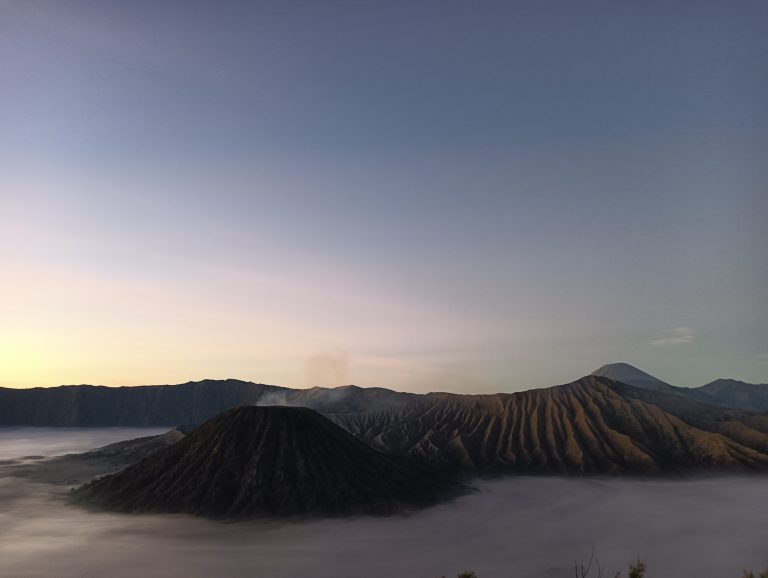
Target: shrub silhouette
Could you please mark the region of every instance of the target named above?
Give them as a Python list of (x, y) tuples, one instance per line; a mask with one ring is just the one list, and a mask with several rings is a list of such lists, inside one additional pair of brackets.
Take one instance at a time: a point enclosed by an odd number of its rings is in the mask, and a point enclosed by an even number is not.
[(638, 559), (637, 561), (629, 566), (628, 575), (629, 578), (644, 578), (645, 573), (646, 569), (646, 564)]
[[(600, 564), (593, 546), (592, 553), (587, 563), (583, 564), (574, 563), (574, 573), (577, 578), (602, 578), (604, 569)], [(647, 567), (645, 563), (639, 559), (633, 563), (629, 564), (627, 578), (645, 578), (645, 574)], [(756, 576), (753, 571), (744, 570), (741, 578), (768, 578), (768, 568)], [(465, 571), (458, 574), (457, 578), (479, 578), (473, 571)], [(621, 572), (617, 572), (613, 578), (621, 578)]]
[[(596, 554), (596, 549), (593, 543), (590, 557), (586, 565), (582, 564), (574, 563), (574, 575), (578, 578), (603, 578), (605, 567), (601, 565)], [(638, 559), (634, 563), (630, 563), (627, 574), (628, 578), (645, 578), (645, 573), (647, 569), (646, 563)], [(621, 572), (616, 572), (612, 578), (621, 578)]]

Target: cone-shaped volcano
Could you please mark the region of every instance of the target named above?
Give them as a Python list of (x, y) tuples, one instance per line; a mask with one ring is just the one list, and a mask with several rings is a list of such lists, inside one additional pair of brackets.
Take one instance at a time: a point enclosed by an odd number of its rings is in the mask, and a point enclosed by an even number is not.
[(76, 500), (117, 511), (132, 512), (182, 512), (218, 518), (241, 518), (263, 516), (339, 515), (356, 514), (388, 514), (402, 508), (424, 506), (457, 491), (458, 486), (412, 464), (374, 450), (313, 410), (303, 408), (242, 406), (225, 412), (209, 420), (184, 439), (120, 472), (91, 482), (74, 493)]

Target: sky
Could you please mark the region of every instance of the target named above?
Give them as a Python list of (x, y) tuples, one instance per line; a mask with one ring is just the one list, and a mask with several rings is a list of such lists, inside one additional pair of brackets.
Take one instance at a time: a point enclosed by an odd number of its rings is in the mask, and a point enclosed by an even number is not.
[(81, 383), (135, 385), (230, 377), (294, 387), (354, 384), (412, 391), (510, 392), (572, 381), (607, 362), (627, 361), (675, 385), (698, 386), (720, 377), (768, 383), (768, 4), (761, 2), (527, 2), (386, 1), (262, 2), (0, 0), (0, 386), (23, 387)]

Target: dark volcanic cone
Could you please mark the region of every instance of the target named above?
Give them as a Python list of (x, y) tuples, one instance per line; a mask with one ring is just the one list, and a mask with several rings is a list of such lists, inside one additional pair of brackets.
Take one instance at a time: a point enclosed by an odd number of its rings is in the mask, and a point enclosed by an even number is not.
[(116, 474), (92, 481), (74, 492), (75, 500), (116, 511), (186, 513), (218, 518), (242, 518), (264, 516), (278, 516), (372, 514), (385, 515), (403, 508), (424, 506), (459, 491), (460, 485), (403, 460), (389, 456), (371, 448), (313, 410), (303, 408), (242, 406), (225, 412), (209, 420), (184, 439)]

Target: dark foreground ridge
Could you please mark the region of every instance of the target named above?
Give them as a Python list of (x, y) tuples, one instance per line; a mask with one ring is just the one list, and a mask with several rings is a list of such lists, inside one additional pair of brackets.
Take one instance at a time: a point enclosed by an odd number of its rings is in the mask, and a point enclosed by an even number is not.
[(215, 518), (236, 519), (266, 516), (339, 516), (357, 514), (388, 515), (398, 510), (426, 506), (462, 491), (460, 484), (405, 460), (391, 457), (369, 447), (313, 410), (304, 408), (241, 406), (225, 412), (209, 420), (185, 438), (118, 473), (95, 480), (76, 490), (73, 495), (76, 501), (115, 511), (130, 512), (187, 513)]

